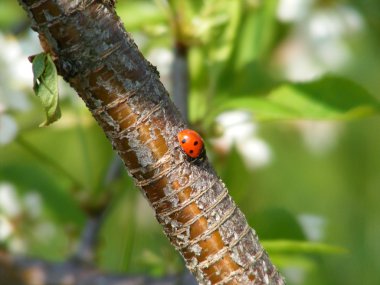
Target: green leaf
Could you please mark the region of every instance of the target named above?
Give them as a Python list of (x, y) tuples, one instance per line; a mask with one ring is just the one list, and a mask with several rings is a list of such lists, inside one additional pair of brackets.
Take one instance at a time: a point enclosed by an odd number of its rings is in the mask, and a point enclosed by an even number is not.
[(314, 82), (300, 83), (285, 83), (276, 88), (266, 96), (240, 96), (232, 98), (226, 98), (218, 102), (210, 116), (214, 117), (221, 112), (230, 109), (243, 109), (252, 111), (256, 119), (261, 120), (307, 119), (320, 120), (347, 120), (359, 118), (371, 115), (378, 114), (380, 110), (380, 102), (373, 97), (363, 88), (350, 80), (337, 77), (328, 76)]
[(285, 269), (286, 268), (297, 268), (307, 271), (305, 272), (309, 272), (313, 271), (318, 268), (318, 261), (308, 256), (302, 255), (298, 255), (280, 254), (270, 253), (270, 257), (273, 263), (281, 269), (281, 268)]
[[(268, 58), (271, 54), (272, 49), (275, 48), (274, 41), (279, 39), (276, 36), (279, 28), (277, 22), (277, 8), (278, 0), (273, 1), (262, 1), (259, 3), (245, 3), (241, 15), (241, 20), (237, 29), (232, 51), (228, 61), (228, 68), (226, 68), (218, 79), (217, 88), (218, 97), (222, 93), (227, 92), (228, 97), (235, 97), (236, 95), (253, 94), (265, 94), (277, 85), (277, 80), (273, 77), (268, 69)], [(230, 76), (232, 72), (235, 76)]]
[(321, 254), (344, 254), (348, 253), (347, 249), (339, 246), (333, 246), (328, 244), (322, 243), (313, 242), (305, 241), (281, 240), (263, 241), (262, 242), (263, 247), (271, 254), (286, 253)]
[(33, 60), (33, 64), (32, 66), (34, 78), (35, 80), (39, 79), (42, 75), (45, 69), (46, 54), (45, 53), (41, 53), (37, 55), (36, 55)]
[(253, 62), (258, 59), (263, 59), (264, 55), (269, 52), (275, 38), (275, 34), (277, 27), (276, 25), (277, 21), (277, 12), (278, 0), (273, 1), (263, 1), (258, 4), (251, 4), (247, 3), (244, 16), (239, 30), (239, 34), (237, 38), (236, 49), (237, 49), (234, 55), (235, 70), (239, 70), (248, 64)]
[(26, 20), (25, 14), (23, 10), (19, 4), (15, 1), (1, 1), (0, 18), (0, 30), (5, 31), (10, 31), (13, 27), (19, 23), (24, 20)]
[(260, 237), (264, 240), (279, 240), (277, 239), (286, 240), (290, 240), (305, 241), (306, 239), (304, 232), (297, 218), (294, 214), (287, 210), (283, 208), (267, 208), (262, 211), (258, 211), (252, 214), (247, 216), (249, 224), (256, 230)]
[(239, 25), (242, 9), (239, 1), (223, 1), (217, 0), (215, 1), (208, 1), (209, 5), (205, 7), (204, 16), (205, 25), (209, 27), (202, 36), (203, 38), (203, 42), (207, 43), (207, 47), (208, 59), (212, 61), (213, 66), (211, 67), (214, 69), (216, 63), (221, 70), (227, 63), (226, 61), (231, 53), (234, 45), (234, 41), (237, 34), (237, 29)]
[(247, 96), (233, 98), (224, 96), (221, 100), (215, 100), (214, 106), (211, 112), (209, 112), (203, 121), (206, 126), (212, 126), (214, 122), (216, 116), (225, 111), (232, 110), (244, 110), (252, 113), (255, 120), (261, 121), (285, 119), (294, 119), (299, 118), (299, 114), (290, 108), (269, 100), (265, 97)]
[(309, 83), (290, 84), (286, 84), (274, 90), (269, 96), (269, 100), (290, 109), (299, 114), (299, 118), (314, 119), (339, 119), (352, 119), (372, 115), (380, 111), (380, 103), (363, 88), (350, 80), (336, 77), (326, 77), (317, 81)]
[(186, 6), (193, 6), (186, 10), (184, 6), (180, 11), (180, 15), (185, 14), (187, 17), (188, 35), (189, 39), (188, 42), (193, 46), (190, 50), (189, 57), (192, 91), (189, 99), (190, 109), (189, 116), (191, 121), (202, 120), (209, 108), (203, 103), (204, 108), (199, 108), (199, 102), (210, 102), (213, 96), (217, 94), (217, 81), (224, 69), (229, 69), (229, 59), (233, 50), (236, 39), (238, 35), (237, 31), (241, 20), (243, 5), (242, 1), (218, 0), (211, 0), (209, 1), (177, 1), (178, 5)]
[(119, 15), (122, 19), (125, 26), (130, 31), (145, 31), (149, 27), (156, 27), (166, 23), (165, 13), (157, 4), (161, 3), (154, 3), (154, 1), (143, 1), (139, 0), (137, 1), (119, 1), (117, 6), (117, 10)]
[(56, 68), (53, 61), (49, 55), (44, 53), (36, 55), (33, 61), (34, 87), (33, 88), (36, 95), (41, 101), (46, 113), (46, 121), (40, 124), (40, 127), (47, 126), (56, 121), (61, 117), (61, 113), (59, 105), (58, 88), (58, 77)]

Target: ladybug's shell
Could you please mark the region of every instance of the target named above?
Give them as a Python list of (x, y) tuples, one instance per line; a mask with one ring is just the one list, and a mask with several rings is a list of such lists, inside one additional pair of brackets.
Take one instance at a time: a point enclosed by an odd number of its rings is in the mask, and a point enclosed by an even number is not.
[(192, 130), (188, 129), (187, 129), (180, 131), (178, 134), (178, 138), (180, 145), (182, 149), (189, 157), (194, 158), (198, 158), (202, 153), (204, 148), (204, 144), (202, 139), (200, 135), (196, 132)]

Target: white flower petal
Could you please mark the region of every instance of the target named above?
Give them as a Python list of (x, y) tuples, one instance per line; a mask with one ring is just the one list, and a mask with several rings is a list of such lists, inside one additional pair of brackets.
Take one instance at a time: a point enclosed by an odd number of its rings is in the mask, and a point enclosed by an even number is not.
[(16, 137), (18, 130), (18, 126), (14, 119), (10, 116), (5, 114), (0, 114), (0, 145), (8, 144), (9, 143)]
[(12, 233), (13, 232), (13, 228), (11, 224), (8, 219), (4, 216), (0, 215), (0, 241), (3, 241), (7, 239)]
[(272, 153), (270, 148), (265, 141), (257, 138), (251, 138), (246, 140), (238, 142), (237, 145), (238, 150), (242, 156), (245, 163), (247, 167), (251, 169), (265, 166), (271, 162), (272, 158)]
[(0, 55), (0, 100), (7, 110), (8, 109), (27, 110), (30, 106), (29, 100), (22, 90), (31, 90), (33, 80), (32, 75), (32, 66), (27, 57), (32, 53), (25, 53), (22, 48), (19, 41), (18, 41), (13, 37), (6, 37), (0, 33), (0, 45), (2, 49), (2, 53)]
[(229, 152), (231, 149), (233, 145), (233, 140), (229, 137), (225, 136), (221, 136), (221, 137), (213, 139), (211, 139), (211, 142), (214, 147), (217, 151), (224, 154)]
[(21, 212), (20, 203), (17, 197), (17, 195), (16, 191), (12, 185), (8, 183), (2, 183), (4, 184), (0, 184), (0, 208), (4, 214), (13, 217), (11, 216), (16, 216)]
[(224, 136), (233, 141), (237, 142), (248, 138), (253, 136), (256, 130), (256, 126), (254, 124), (250, 123), (244, 123), (232, 126), (231, 126), (225, 129)]
[(19, 254), (22, 254), (26, 252), (26, 245), (24, 240), (18, 237), (14, 237), (10, 240), (9, 244), (9, 248), (11, 252)]
[(16, 90), (9, 85), (9, 83), (4, 83), (2, 82), (0, 77), (0, 83), (2, 88), (0, 90), (0, 101), (2, 105), (3, 109), (12, 109), (16, 110), (25, 111), (29, 109), (31, 105), (29, 100), (25, 93), (21, 91), (17, 90)]
[[(303, 81), (310, 80), (327, 72), (338, 71), (345, 67), (351, 58), (354, 56), (350, 40), (357, 40), (355, 37), (362, 31), (365, 22), (359, 13), (349, 5), (339, 4), (334, 4), (323, 8), (307, 9), (307, 14), (298, 20), (293, 31), (286, 41), (282, 44), (278, 50), (278, 63), (283, 66), (286, 78), (295, 81)], [(292, 5), (300, 0), (281, 0), (280, 5), (292, 12), (293, 10)]]
[(42, 203), (40, 194), (36, 192), (28, 192), (24, 197), (24, 202), (25, 208), (27, 212), (31, 217), (36, 218), (41, 215), (42, 209)]
[(236, 110), (232, 111), (224, 112), (218, 116), (215, 120), (217, 124), (221, 125), (224, 128), (231, 126), (237, 125), (242, 123), (251, 122), (252, 124), (252, 116), (250, 112), (243, 110)]
[(298, 217), (298, 220), (302, 227), (306, 235), (308, 240), (318, 242), (318, 241), (322, 241), (325, 236), (326, 232), (325, 231), (326, 222), (324, 218), (316, 215), (307, 214), (303, 214)]
[[(159, 71), (161, 80), (166, 88), (171, 92), (171, 71), (172, 65), (174, 58), (173, 54), (169, 49), (161, 48), (156, 48), (151, 50), (148, 56), (148, 60), (155, 66), (156, 66), (158, 71)], [(178, 63), (176, 64), (182, 64), (180, 63), (176, 62)]]
[(155, 48), (149, 53), (148, 58), (152, 63), (153, 65), (157, 66), (157, 68), (160, 72), (160, 74), (164, 74), (165, 75), (170, 73), (171, 68), (171, 64), (173, 60), (173, 54), (169, 49), (161, 48)]
[(343, 19), (345, 21), (347, 29), (347, 33), (358, 32), (362, 31), (364, 27), (364, 21), (361, 15), (354, 9), (347, 5), (343, 6), (342, 6), (341, 10)]
[(280, 0), (279, 4), (278, 5), (277, 16), (280, 21), (287, 22), (291, 22), (298, 21), (304, 18), (307, 14), (310, 8), (314, 1), (315, 0)]
[(34, 233), (38, 239), (42, 240), (43, 241), (49, 242), (56, 232), (56, 228), (53, 223), (44, 222), (46, 223), (41, 223), (37, 225), (36, 225)]
[(342, 125), (336, 122), (330, 122), (308, 121), (301, 121), (296, 124), (300, 131), (305, 144), (309, 150), (315, 154), (321, 155), (329, 151), (336, 146), (338, 140), (342, 129)]

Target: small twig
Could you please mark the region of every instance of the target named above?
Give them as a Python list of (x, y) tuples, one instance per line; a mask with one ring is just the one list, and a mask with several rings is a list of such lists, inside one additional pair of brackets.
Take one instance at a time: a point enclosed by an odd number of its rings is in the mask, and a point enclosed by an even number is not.
[(85, 178), (86, 184), (90, 187), (92, 178), (93, 168), (92, 163), (90, 163), (90, 157), (88, 144), (86, 140), (86, 136), (83, 124), (83, 121), (78, 107), (72, 105), (77, 119), (77, 123), (75, 129), (77, 133), (77, 136), (81, 150), (82, 158), (85, 165), (83, 172)]
[(174, 49), (174, 58), (171, 71), (172, 89), (173, 100), (175, 104), (180, 111), (184, 119), (188, 122), (188, 105), (189, 83), (189, 79), (188, 60), (187, 56), (188, 52), (188, 47), (178, 42)]
[(122, 161), (119, 156), (115, 155), (114, 156), (107, 170), (107, 172), (104, 178), (104, 185), (102, 186), (107, 186), (118, 178), (122, 175), (123, 171), (122, 171), (124, 166)]
[(184, 38), (185, 38), (183, 33), (184, 17), (185, 17), (181, 8), (176, 5), (173, 1), (169, 1), (168, 9), (165, 10), (168, 12), (173, 33), (174, 41), (174, 57), (171, 68), (172, 95), (172, 99), (175, 105), (176, 105), (185, 121), (188, 122), (188, 108), (189, 86), (189, 74), (188, 53), (189, 47)]
[(19, 21), (12, 26), (10, 28), (10, 32), (16, 36), (26, 32), (29, 31), (30, 25), (30, 21), (26, 19), (26, 20)]
[(80, 242), (76, 251), (74, 255), (70, 259), (71, 261), (76, 262), (88, 264), (92, 263), (94, 259), (94, 252), (96, 247), (98, 243), (98, 234), (101, 228), (102, 223), (103, 219), (101, 214), (96, 216), (88, 218), (80, 239)]
[[(77, 262), (88, 264), (92, 263), (94, 259), (94, 253), (98, 244), (98, 240), (99, 234), (104, 218), (105, 212), (109, 205), (110, 201), (111, 193), (107, 193), (106, 196), (102, 202), (94, 207), (92, 207), (86, 211), (88, 218), (85, 226), (81, 236), (79, 245), (76, 251), (70, 260)], [(122, 170), (123, 165), (119, 157), (115, 155), (108, 167), (106, 175), (104, 177), (101, 187), (107, 189), (111, 183), (120, 177)]]

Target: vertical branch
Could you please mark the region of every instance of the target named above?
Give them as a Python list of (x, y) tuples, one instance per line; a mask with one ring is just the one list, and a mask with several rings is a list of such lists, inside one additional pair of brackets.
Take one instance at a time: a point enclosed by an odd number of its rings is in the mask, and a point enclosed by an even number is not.
[(172, 90), (172, 97), (174, 103), (178, 108), (183, 117), (187, 122), (188, 118), (188, 107), (189, 85), (189, 79), (188, 54), (188, 47), (181, 43), (177, 42), (174, 48), (174, 58), (171, 70)]
[(121, 160), (115, 156), (110, 163), (103, 181), (102, 186), (108, 193), (105, 194), (105, 198), (101, 202), (101, 203), (94, 206), (90, 207), (83, 205), (87, 214), (87, 220), (77, 249), (75, 253), (71, 258), (71, 260), (86, 264), (91, 264), (94, 260), (95, 251), (99, 241), (99, 235), (101, 228), (103, 224), (104, 218), (105, 213), (110, 203), (111, 197), (110, 189), (109, 188), (111, 183), (113, 182), (121, 176), (122, 164)]
[(183, 29), (184, 23), (183, 2), (177, 3), (179, 6), (176, 5), (175, 1), (168, 1), (168, 12), (170, 19), (174, 41), (174, 45), (173, 49), (174, 57), (171, 68), (172, 96), (174, 104), (177, 106), (185, 121), (188, 122), (188, 117), (189, 79), (190, 81), (189, 75), (188, 52), (189, 48), (185, 39)]

